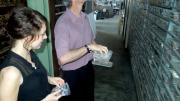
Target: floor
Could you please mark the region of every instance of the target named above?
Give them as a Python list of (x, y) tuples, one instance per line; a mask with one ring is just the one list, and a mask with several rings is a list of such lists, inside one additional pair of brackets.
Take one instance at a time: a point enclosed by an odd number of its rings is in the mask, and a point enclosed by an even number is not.
[(134, 81), (133, 82), (133, 77), (130, 63), (128, 51), (127, 50), (123, 48), (122, 35), (121, 33), (122, 29), (122, 24), (121, 20), (119, 16), (116, 16), (110, 19), (100, 20), (96, 21), (97, 29), (96, 42), (107, 46), (109, 49), (113, 51), (113, 55), (110, 61), (113, 62), (113, 66), (112, 67), (94, 66), (95, 68), (95, 101), (137, 101), (137, 99)]

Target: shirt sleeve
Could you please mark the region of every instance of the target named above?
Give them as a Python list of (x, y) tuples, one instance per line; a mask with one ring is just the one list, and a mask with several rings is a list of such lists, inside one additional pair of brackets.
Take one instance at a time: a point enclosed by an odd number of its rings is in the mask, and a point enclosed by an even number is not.
[(61, 56), (65, 54), (65, 53), (69, 51), (69, 41), (70, 43), (68, 31), (67, 27), (65, 23), (59, 21), (59, 22), (56, 23), (54, 30), (55, 44), (55, 46), (57, 57), (59, 60)]
[(91, 13), (87, 15), (88, 21), (90, 25), (91, 29), (91, 31), (93, 34), (93, 41), (96, 37), (96, 23), (94, 17), (94, 12)]

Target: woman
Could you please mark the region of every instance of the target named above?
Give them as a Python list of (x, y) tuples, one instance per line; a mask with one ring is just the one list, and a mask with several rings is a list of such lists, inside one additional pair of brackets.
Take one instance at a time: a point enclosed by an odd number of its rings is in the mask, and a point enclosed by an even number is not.
[(11, 41), (11, 47), (3, 62), (0, 67), (1, 71), (0, 72), (0, 101), (58, 101), (58, 99), (62, 96), (58, 93), (61, 91), (51, 92), (52, 85), (54, 85), (58, 86), (64, 83), (64, 82), (61, 78), (57, 77), (52, 77), (48, 76), (46, 71), (32, 50), (33, 49), (38, 49), (41, 47), (41, 43), (47, 38), (46, 33), (46, 19), (38, 12), (29, 8), (24, 7), (22, 8), (18, 8), (13, 11), (8, 21), (6, 31), (7, 36), (9, 35), (12, 40)]
[(59, 64), (61, 66), (63, 73), (64, 80), (69, 83), (71, 94), (70, 98), (76, 101), (94, 101), (94, 70), (91, 62), (92, 58), (92, 53), (93, 51), (97, 51), (101, 53), (105, 53), (108, 51), (107, 47), (103, 46), (99, 44), (95, 43), (94, 38), (95, 38), (89, 23), (89, 21), (86, 14), (81, 11), (85, 0), (67, 0), (67, 5), (68, 7), (64, 14), (57, 20), (54, 31), (55, 33), (55, 46)]

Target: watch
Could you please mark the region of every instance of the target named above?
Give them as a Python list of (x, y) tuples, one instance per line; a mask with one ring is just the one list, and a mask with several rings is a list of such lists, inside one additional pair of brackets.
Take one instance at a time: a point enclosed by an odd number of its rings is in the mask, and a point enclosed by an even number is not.
[(83, 46), (87, 49), (87, 53), (90, 53), (91, 51), (87, 45)]

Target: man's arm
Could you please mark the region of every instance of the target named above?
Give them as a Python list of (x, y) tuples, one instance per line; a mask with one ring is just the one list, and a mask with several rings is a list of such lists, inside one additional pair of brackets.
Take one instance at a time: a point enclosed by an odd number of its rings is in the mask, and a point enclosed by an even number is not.
[(88, 47), (90, 51), (97, 51), (101, 53), (107, 53), (108, 51), (107, 47), (101, 45), (96, 43), (94, 40), (91, 44), (87, 45), (87, 47), (84, 46), (80, 48), (71, 50), (66, 53), (60, 57), (60, 62), (62, 65), (75, 61), (83, 56), (87, 53), (88, 53), (88, 49), (87, 49)]
[(82, 47), (80, 48), (71, 50), (60, 57), (60, 63), (63, 65), (74, 61), (80, 58), (86, 54), (87, 52), (87, 51), (86, 47)]

